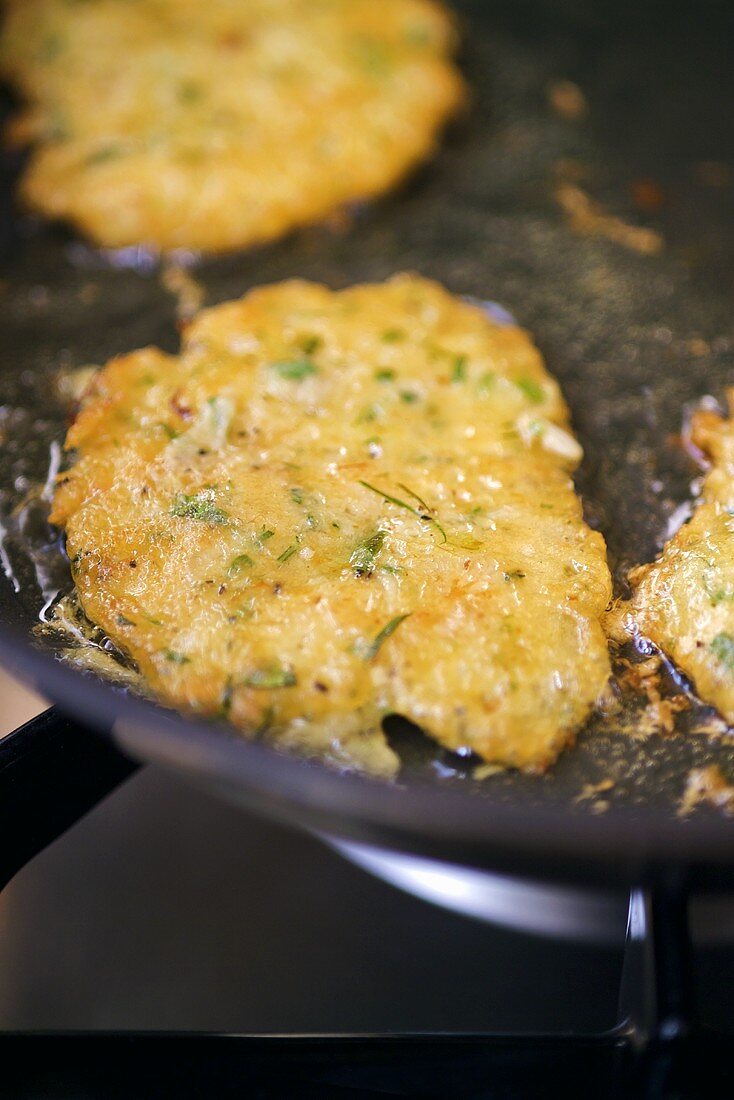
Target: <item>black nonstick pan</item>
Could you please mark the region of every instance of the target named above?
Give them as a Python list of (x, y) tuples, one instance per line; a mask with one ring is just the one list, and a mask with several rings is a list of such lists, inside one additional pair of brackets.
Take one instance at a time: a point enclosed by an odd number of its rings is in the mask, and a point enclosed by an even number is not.
[[(498, 301), (532, 332), (566, 394), (586, 456), (578, 481), (591, 523), (604, 531), (620, 593), (628, 566), (653, 557), (699, 470), (679, 444), (684, 409), (707, 394), (718, 400), (734, 378), (734, 257), (731, 232), (734, 209), (734, 69), (730, 63), (733, 19), (729, 4), (589, 5), (523, 1), (457, 5), (464, 22), (463, 66), (475, 94), (472, 110), (450, 133), (438, 158), (398, 193), (367, 209), (353, 210), (347, 227), (312, 229), (266, 249), (198, 263), (193, 272), (210, 304), (239, 295), (254, 285), (297, 275), (337, 287), (411, 268), (440, 280), (456, 293)], [(34, 629), (48, 600), (71, 584), (59, 539), (34, 508), (21, 523), (13, 509), (47, 477), (53, 442), (64, 438), (66, 412), (53, 387), (57, 373), (148, 343), (176, 348), (175, 302), (160, 280), (160, 267), (142, 252), (100, 256), (65, 231), (29, 221), (11, 207), (14, 163), (7, 161), (3, 186), (0, 382), (0, 513), (5, 531), (0, 589), (0, 660), (90, 732), (76, 733), (49, 717), (6, 747), (6, 786), (20, 809), (54, 797), (70, 760), (78, 776), (115, 773), (113, 751), (100, 747), (99, 734), (136, 761), (160, 761), (257, 809), (330, 835), (545, 879), (631, 885), (675, 871), (697, 886), (724, 887), (734, 879), (734, 822), (707, 806), (683, 820), (679, 803), (691, 769), (714, 763), (734, 781), (734, 740), (695, 731), (716, 726), (713, 715), (694, 700), (667, 734), (642, 729), (643, 702), (624, 688), (620, 710), (596, 716), (548, 775), (538, 778), (506, 772), (477, 781), (473, 761), (452, 757), (399, 723), (390, 732), (406, 764), (396, 784), (349, 776), (245, 740), (225, 728), (179, 717), (60, 661)], [(670, 671), (668, 687), (679, 694), (688, 690)]]

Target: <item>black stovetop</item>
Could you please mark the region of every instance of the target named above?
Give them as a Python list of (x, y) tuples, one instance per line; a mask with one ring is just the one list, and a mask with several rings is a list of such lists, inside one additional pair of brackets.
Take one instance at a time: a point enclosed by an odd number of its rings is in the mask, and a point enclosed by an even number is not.
[[(219, 801), (152, 766), (137, 774), (23, 870), (0, 896), (0, 1031), (99, 1029), (251, 1032), (598, 1031), (615, 1023), (621, 951), (527, 937), (459, 917), (402, 894), (349, 865), (318, 841), (265, 822)], [(734, 974), (734, 953), (698, 951), (698, 1001), (703, 1016), (724, 1026), (734, 1024), (734, 1008), (728, 991)]]
[(451, 1030), (596, 1030), (614, 1024), (620, 953), (523, 937), (456, 916), (413, 899), (355, 869), (316, 840), (263, 821), (220, 802), (161, 771), (148, 767), (120, 788), (17, 876), (0, 897), (0, 1029), (128, 1029), (272, 1032)]

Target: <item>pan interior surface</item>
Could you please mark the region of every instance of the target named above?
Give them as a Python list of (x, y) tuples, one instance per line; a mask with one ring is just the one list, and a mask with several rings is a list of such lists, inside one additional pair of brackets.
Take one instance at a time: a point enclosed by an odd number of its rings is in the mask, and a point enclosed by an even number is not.
[[(734, 91), (728, 55), (732, 17), (727, 7), (712, 5), (702, 18), (692, 4), (671, 9), (652, 5), (642, 14), (632, 6), (528, 3), (457, 4), (465, 29), (462, 67), (474, 91), (474, 107), (449, 137), (437, 160), (392, 198), (350, 213), (345, 226), (309, 230), (272, 247), (216, 260), (201, 260), (189, 272), (209, 305), (239, 296), (251, 286), (297, 276), (340, 287), (412, 269), (442, 282), (454, 293), (500, 302), (533, 335), (565, 394), (586, 456), (577, 482), (593, 525), (605, 534), (620, 595), (627, 568), (654, 556), (699, 471), (678, 443), (684, 409), (707, 394), (717, 400), (732, 379), (734, 260), (729, 236), (734, 208), (734, 119), (722, 109)], [(57, 533), (47, 527), (39, 494), (66, 428), (67, 409), (56, 393), (58, 375), (152, 342), (172, 352), (178, 343), (173, 282), (155, 259), (135, 249), (109, 256), (93, 252), (64, 231), (28, 221), (12, 209), (13, 165), (6, 165), (3, 188), (2, 343), (0, 350), (0, 514), (6, 575), (0, 578), (1, 621), (30, 634), (46, 602), (71, 583)], [(711, 738), (713, 714), (694, 700), (668, 734), (643, 726), (648, 701), (622, 694), (621, 704), (595, 717), (551, 771), (541, 778), (504, 771), (477, 779), (476, 761), (448, 755), (407, 725), (392, 721), (390, 735), (404, 762), (398, 792), (451, 791), (483, 807), (486, 838), (492, 839), (493, 807), (546, 807), (573, 833), (581, 818), (593, 829), (655, 818), (679, 834), (678, 809), (690, 770), (715, 763), (734, 781), (734, 742), (725, 730)], [(694, 826), (726, 827), (719, 812), (702, 806)], [(317, 787), (340, 782), (342, 777), (311, 766)], [(69, 670), (68, 700), (87, 687)], [(213, 727), (211, 742), (233, 743)], [(671, 679), (669, 689), (685, 694), (689, 688)], [(236, 742), (243, 759), (252, 746)]]

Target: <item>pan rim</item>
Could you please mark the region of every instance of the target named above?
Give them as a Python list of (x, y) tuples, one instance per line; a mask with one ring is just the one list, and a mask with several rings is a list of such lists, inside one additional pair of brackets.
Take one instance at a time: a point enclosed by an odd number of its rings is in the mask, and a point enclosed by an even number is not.
[(673, 864), (717, 870), (734, 863), (734, 824), (724, 817), (676, 819), (641, 805), (627, 819), (601, 815), (572, 816), (565, 805), (495, 802), (413, 779), (408, 784), (392, 783), (334, 769), (232, 734), (225, 726), (161, 709), (157, 704), (114, 689), (96, 676), (83, 673), (34, 646), (17, 626), (0, 622), (0, 658), (6, 668), (95, 733), (109, 735), (125, 751), (145, 762), (158, 762), (230, 792), (260, 811), (294, 825), (341, 836), (365, 839), (395, 850), (427, 851), (472, 866), (533, 868), (536, 877), (553, 879), (601, 874), (632, 882)]

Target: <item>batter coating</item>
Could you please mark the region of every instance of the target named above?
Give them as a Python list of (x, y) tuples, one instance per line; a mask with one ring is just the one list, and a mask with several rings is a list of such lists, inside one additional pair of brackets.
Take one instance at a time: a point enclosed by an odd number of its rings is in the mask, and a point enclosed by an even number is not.
[[(691, 428), (692, 442), (711, 460), (712, 466), (703, 484), (701, 499), (691, 519), (667, 543), (656, 562), (635, 569), (629, 577), (635, 593), (628, 608), (631, 625), (665, 652), (693, 680), (699, 697), (715, 706), (729, 723), (734, 723), (734, 513), (734, 422), (708, 410), (702, 410), (694, 416)], [(733, 389), (728, 392), (730, 415), (734, 409)]]
[(9, 0), (0, 55), (0, 72), (19, 88), (29, 104), (10, 126), (15, 141), (36, 145), (20, 187), (28, 206), (50, 217), (69, 220), (99, 245), (114, 247), (143, 244), (165, 249), (232, 250), (277, 237), (293, 228), (321, 220), (347, 203), (378, 197), (434, 151), (443, 122), (465, 101), (465, 85), (450, 59), (455, 43), (454, 24), (434, 0), (134, 0)]
[(134, 659), (156, 694), (174, 707), (227, 717), (243, 731), (373, 771), (392, 774), (398, 763), (379, 726), (385, 714), (400, 712), (449, 749), (471, 749), (487, 760), (527, 769), (545, 769), (586, 718), (609, 675), (608, 651), (600, 620), (611, 593), (603, 539), (585, 525), (570, 476), (582, 452), (568, 431), (566, 406), (529, 337), (422, 278), (400, 275), (384, 284), (357, 286), (338, 293), (298, 280), (254, 290), (242, 299), (205, 311), (189, 326), (178, 358), (150, 348), (110, 361), (94, 382), (66, 441), (79, 457), (58, 483), (52, 520), (64, 526), (79, 597), (88, 616)]

